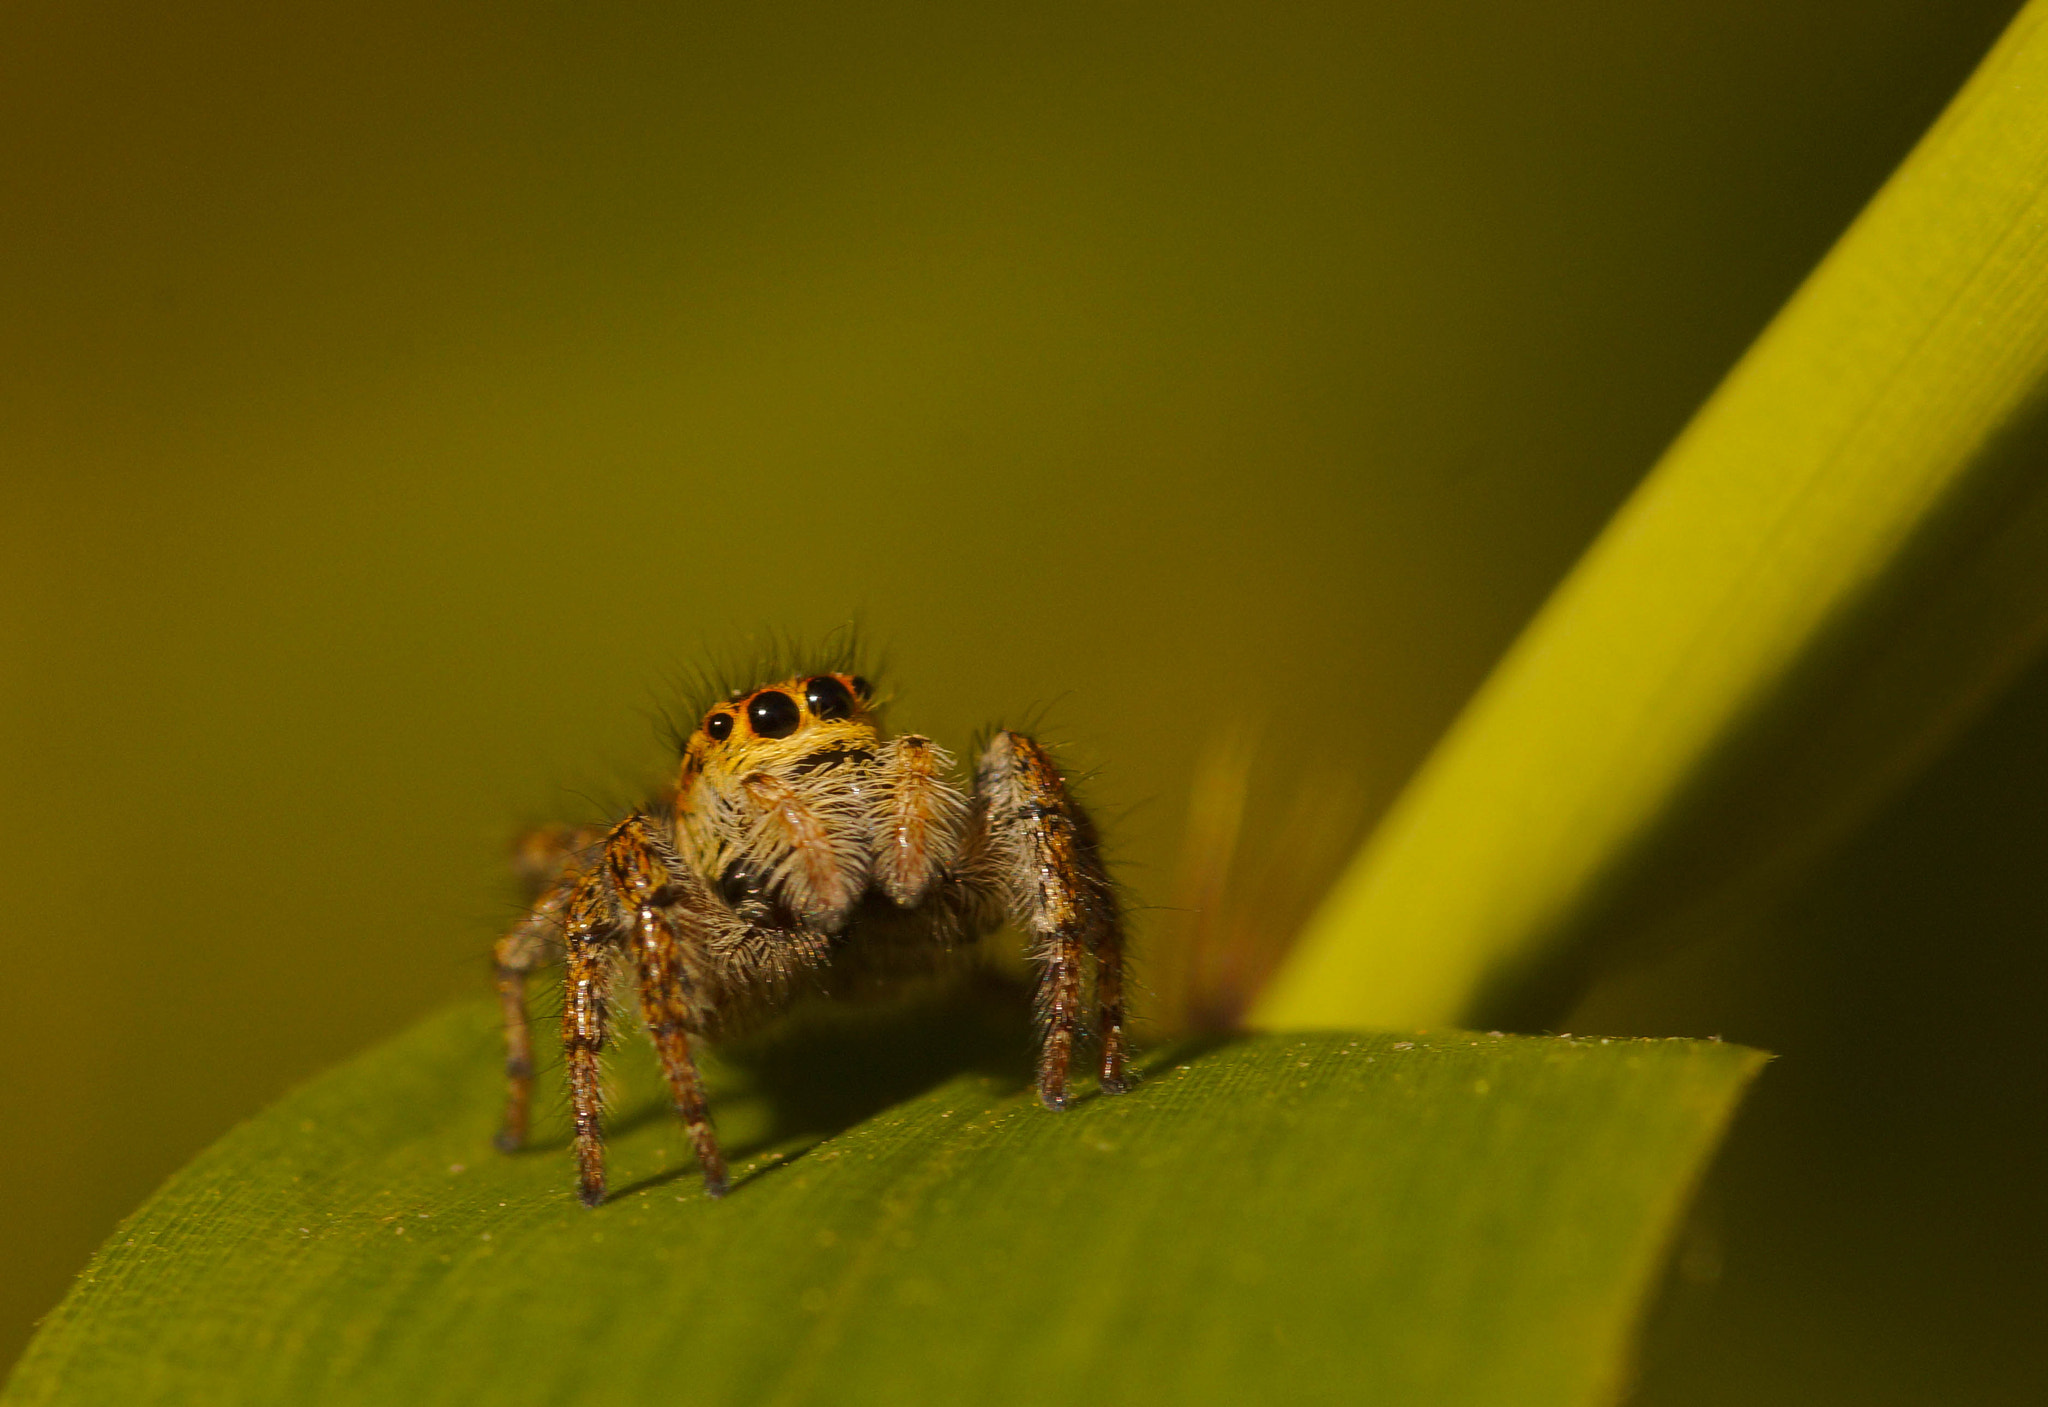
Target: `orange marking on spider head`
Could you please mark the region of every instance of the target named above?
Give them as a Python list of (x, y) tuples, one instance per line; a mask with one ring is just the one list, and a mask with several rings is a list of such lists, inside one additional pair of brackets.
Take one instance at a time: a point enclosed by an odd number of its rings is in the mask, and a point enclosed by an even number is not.
[(827, 673), (797, 676), (735, 696), (710, 708), (686, 743), (678, 786), (685, 799), (698, 782), (729, 780), (756, 770), (771, 769), (784, 758), (813, 750), (822, 743), (874, 744), (876, 721), (865, 680), (849, 674)]

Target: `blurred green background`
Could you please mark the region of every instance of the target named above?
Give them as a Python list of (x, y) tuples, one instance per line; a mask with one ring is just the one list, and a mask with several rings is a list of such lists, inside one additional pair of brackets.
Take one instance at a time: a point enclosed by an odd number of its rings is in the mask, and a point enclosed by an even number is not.
[[(2013, 0), (1481, 0), (1433, 6), (685, 6), (12, 7), (0, 13), (0, 639), (8, 910), (0, 1045), (0, 1363), (115, 1222), (185, 1158), (293, 1082), (486, 981), (481, 953), (513, 905), (502, 855), (519, 823), (595, 817), (664, 765), (656, 716), (682, 675), (767, 629), (813, 639), (856, 617), (886, 663), (897, 719), (959, 747), (985, 722), (1041, 717), (1091, 783), (1149, 932), (1164, 931), (1195, 757), (1237, 728), (1257, 736), (1269, 795), (1338, 771), (1381, 806), (1566, 566), (1991, 43)], [(2048, 1383), (2037, 1018), (2048, 902), (2033, 883), (2048, 836), (2048, 672), (2040, 674), (1764, 927), (1603, 982), (1575, 1029), (1725, 1035), (1780, 1051), (1689, 1229), (1646, 1356), (1644, 1402), (2034, 1402)]]

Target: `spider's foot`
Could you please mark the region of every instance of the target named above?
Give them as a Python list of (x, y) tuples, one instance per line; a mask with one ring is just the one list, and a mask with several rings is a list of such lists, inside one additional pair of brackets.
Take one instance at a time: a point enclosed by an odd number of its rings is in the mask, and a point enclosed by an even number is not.
[(1103, 1093), (1109, 1095), (1118, 1095), (1130, 1092), (1139, 1082), (1135, 1074), (1127, 1070), (1120, 1070), (1112, 1072), (1105, 1072), (1100, 1079), (1100, 1086)]
[(509, 1154), (521, 1151), (524, 1146), (524, 1139), (521, 1134), (511, 1129), (502, 1129), (493, 1136), (493, 1144), (498, 1151)]
[(705, 1191), (707, 1196), (713, 1199), (723, 1198), (731, 1189), (725, 1170), (721, 1168), (715, 1171), (706, 1171), (704, 1179)]
[(579, 1187), (579, 1199), (583, 1206), (594, 1209), (605, 1201), (605, 1190), (602, 1183), (593, 1184), (585, 1183)]

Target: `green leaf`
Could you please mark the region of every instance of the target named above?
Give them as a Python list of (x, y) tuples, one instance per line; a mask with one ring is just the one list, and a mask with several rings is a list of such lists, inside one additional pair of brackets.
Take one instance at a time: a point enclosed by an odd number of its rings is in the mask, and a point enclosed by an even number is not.
[(1759, 893), (1841, 833), (1945, 741), (2048, 640), (2048, 91), (2048, 2), (2033, 0), (1926, 137), (1714, 395), (1516, 644), (1367, 844), (1255, 1014), (1268, 1029), (1506, 1019), (1599, 946)]
[[(490, 1151), (498, 1055), (490, 1011), (478, 1004), (434, 1019), (291, 1096), (202, 1155), (116, 1233), (42, 1331), (5, 1396), (6, 1404), (424, 1402), (554, 1403), (1257, 1402), (1598, 1403), (1612, 1400), (1638, 1304), (1688, 1189), (1761, 1055), (1720, 1043), (1501, 1037), (1461, 1033), (1265, 1036), (1155, 1059), (1138, 1091), (1054, 1115), (1034, 1106), (1017, 1071), (959, 1069), (959, 1053), (1021, 1051), (1024, 1028), (971, 1016), (900, 1018), (818, 1031), (723, 1072), (719, 1109), (739, 1183), (723, 1203), (703, 1198), (681, 1134), (654, 1097), (644, 1048), (617, 1061), (631, 1086), (612, 1148), (616, 1196), (594, 1212), (576, 1205), (561, 1143), (510, 1159)], [(821, 1140), (818, 1133), (876, 1106), (884, 1110)]]

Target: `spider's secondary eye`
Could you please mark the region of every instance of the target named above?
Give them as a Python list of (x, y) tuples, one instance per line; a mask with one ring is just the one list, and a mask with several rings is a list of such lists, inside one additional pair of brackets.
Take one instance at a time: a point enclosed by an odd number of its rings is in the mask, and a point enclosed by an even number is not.
[(872, 687), (869, 681), (863, 677), (856, 676), (851, 680), (853, 688), (862, 700), (869, 700), (872, 696)]
[(813, 714), (822, 719), (842, 719), (850, 717), (855, 707), (853, 699), (844, 685), (837, 679), (830, 676), (817, 676), (808, 681), (806, 688), (806, 700)]
[(708, 717), (704, 725), (704, 731), (714, 741), (724, 741), (731, 734), (735, 720), (732, 714), (721, 711), (714, 713)]
[(748, 717), (750, 725), (757, 736), (774, 739), (788, 737), (795, 731), (801, 721), (801, 713), (795, 701), (788, 694), (770, 690), (756, 695), (748, 705)]

